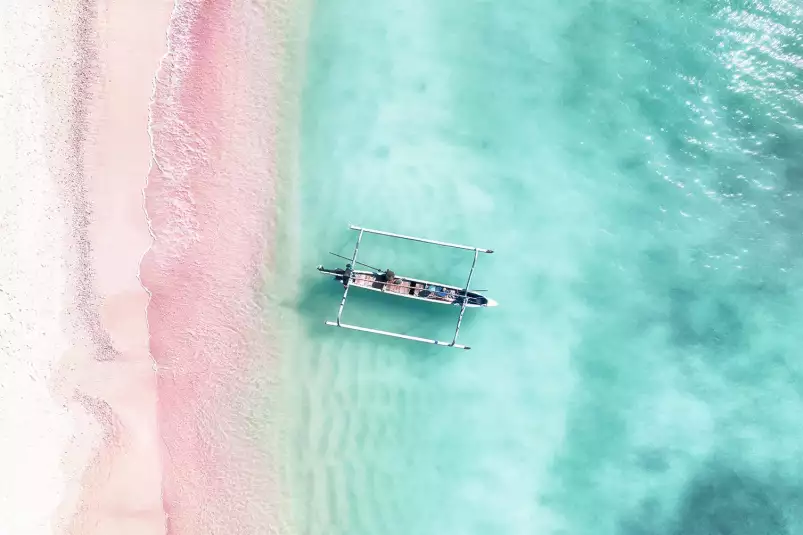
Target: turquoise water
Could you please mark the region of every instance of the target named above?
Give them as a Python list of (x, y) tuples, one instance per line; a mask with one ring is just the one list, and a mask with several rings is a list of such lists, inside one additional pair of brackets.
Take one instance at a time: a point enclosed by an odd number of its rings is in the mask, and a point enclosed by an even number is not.
[[(302, 112), (294, 264), (304, 269), (298, 293), (285, 303), (295, 334), (288, 347), (291, 403), (297, 413), (289, 432), (298, 530), (304, 535), (555, 534), (803, 534), (803, 362), (797, 339), (803, 325), (803, 198), (803, 9), (790, 2), (530, 1), (485, 2), (394, 0), (373, 3), (339, 0), (316, 4), (311, 24)], [(487, 288), (500, 307), (468, 311), (460, 337), (473, 351), (458, 351), (325, 327), (322, 321), (335, 318), (342, 287), (315, 272), (316, 264), (343, 265), (327, 252), (350, 255), (356, 235), (348, 223), (496, 249), (479, 260), (473, 288)], [(426, 336), (450, 337), (458, 310), (403, 302), (354, 291), (343, 316), (349, 322)], [(463, 283), (472, 254), (368, 236), (359, 250), (363, 262), (400, 273)]]

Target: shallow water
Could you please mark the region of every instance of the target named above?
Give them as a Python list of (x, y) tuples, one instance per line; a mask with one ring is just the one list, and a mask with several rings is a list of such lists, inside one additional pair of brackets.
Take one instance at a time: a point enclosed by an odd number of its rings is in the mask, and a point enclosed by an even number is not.
[[(285, 303), (288, 324), (302, 320), (291, 340), (291, 402), (297, 411), (290, 435), (300, 534), (631, 534), (802, 534), (803, 370), (795, 334), (803, 318), (800, 265), (803, 174), (803, 9), (790, 2), (618, 2), (570, 1), (539, 5), (517, 0), (504, 3), (396, 1), (368, 4), (342, 0), (318, 5), (312, 17), (302, 111), (301, 164), (293, 264), (305, 270), (298, 294)], [(460, 339), (474, 348), (464, 352), (333, 329), (322, 324), (336, 315), (342, 288), (314, 272), (317, 263), (340, 265), (327, 251), (350, 255), (356, 234), (347, 230), (349, 223), (496, 249), (495, 255), (481, 256), (472, 287), (488, 289), (500, 308), (467, 312)], [(359, 251), (363, 262), (400, 273), (462, 283), (470, 265), (470, 253), (367, 236)], [(343, 317), (350, 322), (426, 336), (449, 337), (458, 310), (405, 303), (353, 291)]]

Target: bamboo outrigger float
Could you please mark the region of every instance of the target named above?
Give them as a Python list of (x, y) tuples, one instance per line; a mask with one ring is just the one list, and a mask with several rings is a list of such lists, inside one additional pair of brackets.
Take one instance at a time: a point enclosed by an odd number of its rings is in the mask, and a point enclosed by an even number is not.
[[(350, 225), (350, 229), (359, 231), (351, 261), (345, 268), (328, 269), (320, 265), (316, 268), (321, 272), (333, 276), (344, 285), (345, 289), (340, 305), (336, 321), (325, 321), (327, 325), (426, 343), (470, 350), (469, 346), (457, 344), (457, 339), (466, 308), (487, 307), (497, 306), (496, 302), (469, 288), (479, 253), (494, 253), (490, 249), (454, 244), (371, 229)], [(341, 319), (349, 290), (352, 286), (407, 298), (457, 306), (461, 307), (453, 339), (449, 342), (402, 334), (342, 323)], [(359, 246), (364, 233), (374, 234), (396, 238), (473, 251), (474, 257), (465, 288), (397, 275), (389, 270), (382, 271), (371, 267), (374, 271), (354, 270), (353, 266), (357, 264), (369, 267), (357, 261)]]

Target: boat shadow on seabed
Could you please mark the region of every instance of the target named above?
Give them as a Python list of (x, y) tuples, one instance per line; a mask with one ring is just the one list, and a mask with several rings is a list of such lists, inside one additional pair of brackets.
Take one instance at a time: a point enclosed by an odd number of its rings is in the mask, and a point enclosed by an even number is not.
[[(449, 331), (449, 327), (457, 318), (460, 308), (455, 306), (434, 306), (423, 301), (402, 299), (387, 300), (387, 296), (377, 292), (349, 292), (348, 304), (344, 310), (343, 319), (352, 318), (356, 321), (367, 322), (380, 329), (386, 328), (405, 332), (429, 334), (437, 330)], [(306, 277), (299, 295), (296, 308), (307, 332), (316, 333), (322, 332), (328, 328), (320, 321), (320, 317), (332, 317), (336, 315), (343, 288), (341, 283), (330, 278), (322, 280), (318, 277)], [(468, 324), (473, 323), (473, 319), (467, 313), (464, 323)]]
[[(457, 341), (466, 310), (470, 308), (485, 308), (489, 306), (498, 306), (496, 302), (469, 289), (479, 253), (491, 254), (494, 250), (477, 247), (455, 244), (350, 225), (350, 229), (359, 231), (350, 263), (344, 269), (327, 269), (320, 265), (317, 270), (330, 276), (345, 287), (335, 321), (326, 319), (325, 324), (329, 326), (440, 346), (468, 350), (470, 346)], [(352, 270), (352, 266), (358, 264), (357, 260), (360, 244), (364, 234), (376, 234), (398, 239), (427, 243), (438, 246), (473, 251), (473, 259), (464, 290), (457, 286), (449, 286), (407, 277), (397, 277), (390, 269), (380, 273), (356, 270)], [(343, 321), (342, 316), (351, 287), (367, 289), (379, 295), (389, 294), (421, 302), (437, 303), (460, 306), (460, 310), (451, 339), (445, 338), (426, 338), (419, 334), (407, 334), (398, 330), (383, 329), (372, 322), (388, 317), (378, 310), (371, 318), (371, 323), (354, 324)], [(427, 318), (419, 315), (419, 323), (431, 324)], [(370, 269), (376, 270), (370, 266), (364, 265)]]

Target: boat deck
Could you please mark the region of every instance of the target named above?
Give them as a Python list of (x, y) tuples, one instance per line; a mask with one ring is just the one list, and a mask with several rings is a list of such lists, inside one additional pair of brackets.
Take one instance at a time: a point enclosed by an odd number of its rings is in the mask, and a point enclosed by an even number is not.
[(419, 295), (421, 291), (426, 288), (426, 284), (411, 281), (397, 277), (393, 283), (386, 283), (377, 279), (376, 275), (356, 272), (351, 284), (363, 287), (382, 291), (388, 293), (392, 293), (424, 299), (436, 301), (454, 302), (458, 295), (454, 290), (446, 288), (443, 289), (444, 296), (439, 296), (434, 292), (424, 296)]

